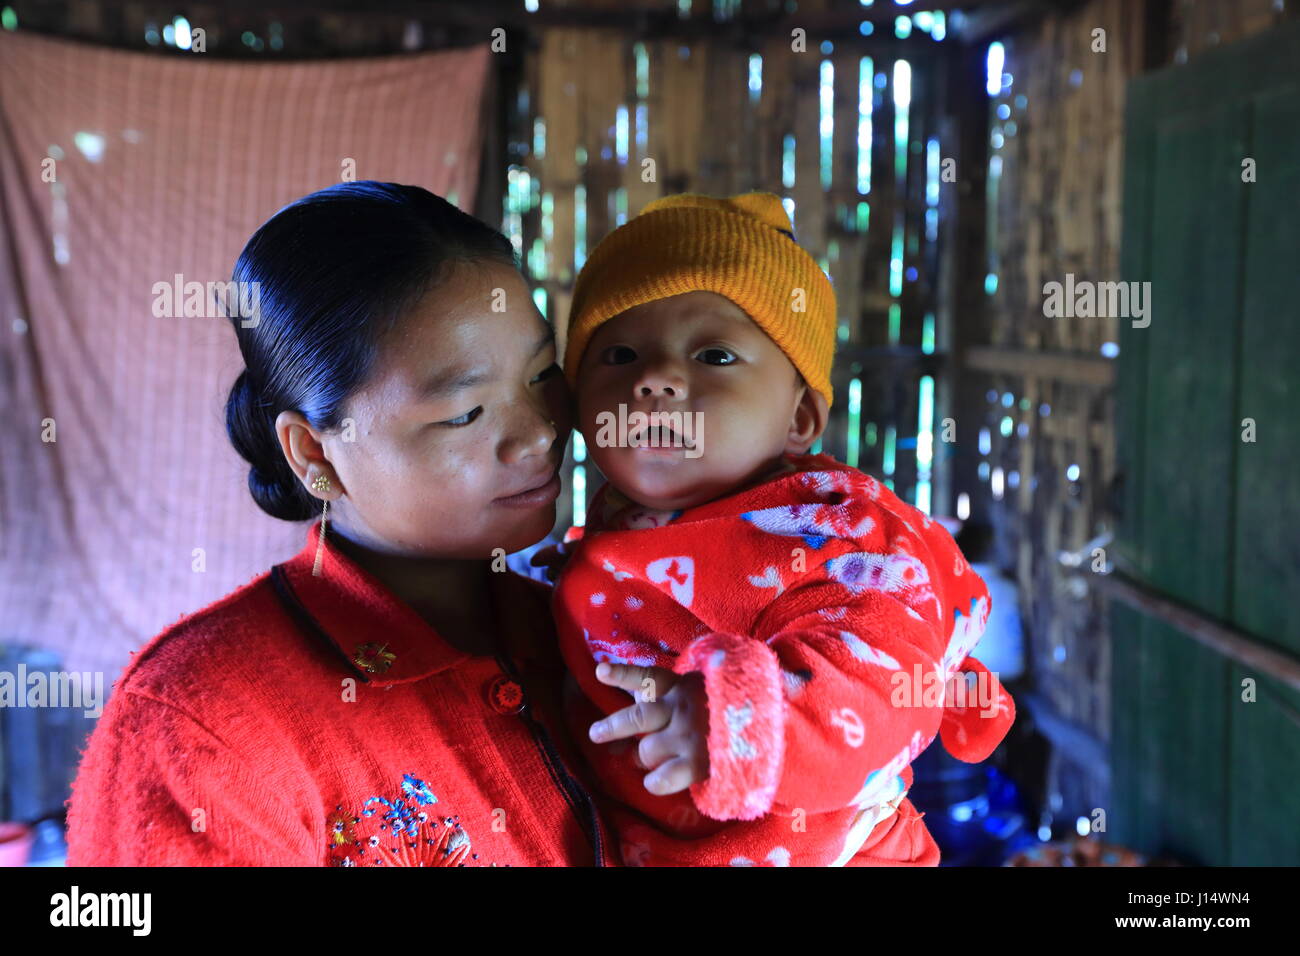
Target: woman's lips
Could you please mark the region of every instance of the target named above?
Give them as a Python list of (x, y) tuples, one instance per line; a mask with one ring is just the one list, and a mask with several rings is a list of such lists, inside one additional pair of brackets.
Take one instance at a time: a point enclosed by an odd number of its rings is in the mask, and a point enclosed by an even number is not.
[(508, 507), (525, 508), (536, 508), (552, 502), (558, 497), (561, 487), (559, 475), (557, 470), (547, 482), (540, 486), (514, 495), (495, 499), (495, 503)]

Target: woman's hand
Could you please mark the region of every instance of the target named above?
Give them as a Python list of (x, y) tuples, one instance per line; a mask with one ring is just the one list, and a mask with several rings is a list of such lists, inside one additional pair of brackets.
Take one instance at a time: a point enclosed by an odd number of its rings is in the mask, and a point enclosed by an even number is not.
[(708, 710), (703, 674), (678, 675), (663, 668), (601, 663), (596, 668), (597, 680), (633, 694), (637, 702), (591, 725), (589, 735), (594, 742), (603, 743), (643, 734), (636, 752), (639, 764), (650, 772), (643, 783), (649, 792), (660, 795), (677, 793), (708, 778)]

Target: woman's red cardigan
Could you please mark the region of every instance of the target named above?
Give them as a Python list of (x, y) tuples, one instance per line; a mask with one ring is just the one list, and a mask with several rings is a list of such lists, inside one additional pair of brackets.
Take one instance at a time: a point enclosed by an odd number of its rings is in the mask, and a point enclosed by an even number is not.
[(472, 656), (449, 645), (415, 612), (327, 541), (320, 577), (312, 575), (319, 525), (314, 525), (302, 552), (205, 609), (180, 620), (136, 654), (121, 676), (86, 749), (69, 804), (68, 865), (611, 865), (617, 854), (593, 806), (588, 783), (572, 770), (581, 766), (557, 719), (563, 672), (552, 631), (548, 587), (507, 571), (493, 575), (494, 601), (507, 651), (497, 656)]

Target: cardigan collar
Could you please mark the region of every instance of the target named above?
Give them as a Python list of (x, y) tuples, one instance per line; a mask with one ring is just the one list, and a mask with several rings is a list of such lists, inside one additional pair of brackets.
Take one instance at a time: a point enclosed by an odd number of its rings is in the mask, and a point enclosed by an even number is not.
[[(420, 680), (463, 662), (473, 656), (449, 644), (429, 624), (382, 583), (326, 539), (319, 576), (312, 575), (321, 525), (318, 521), (308, 530), (307, 543), (298, 555), (272, 569), (272, 583), (292, 615), (310, 633), (330, 643), (358, 678), (373, 685), (384, 686)], [(518, 577), (510, 572), (491, 575), (494, 605), (499, 609), (515, 606), (520, 600), (508, 578)], [(503, 622), (501, 631), (513, 630)]]

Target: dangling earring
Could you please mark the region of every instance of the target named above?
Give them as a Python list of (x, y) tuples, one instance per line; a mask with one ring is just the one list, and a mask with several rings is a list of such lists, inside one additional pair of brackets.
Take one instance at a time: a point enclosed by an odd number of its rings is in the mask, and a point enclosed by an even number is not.
[[(312, 572), (314, 576), (320, 577), (324, 545), (327, 528), (329, 504), (329, 499), (324, 499), (321, 528)], [(323, 493), (330, 491), (330, 481), (326, 475), (319, 475), (312, 483), (313, 490)]]

